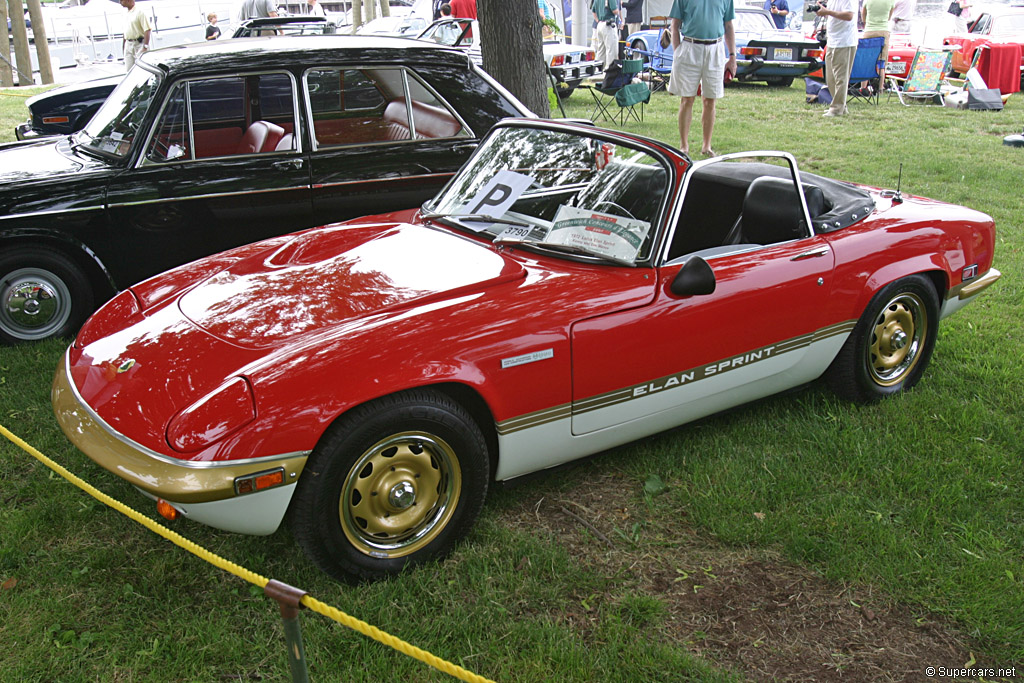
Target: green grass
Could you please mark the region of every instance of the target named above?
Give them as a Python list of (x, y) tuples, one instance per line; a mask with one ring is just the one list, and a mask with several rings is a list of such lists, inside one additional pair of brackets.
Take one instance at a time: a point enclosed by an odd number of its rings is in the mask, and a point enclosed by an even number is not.
[[(687, 519), (699, 542), (780, 554), (836, 583), (869, 587), (923, 619), (939, 618), (962, 633), (979, 659), (1003, 667), (1024, 662), (1024, 408), (1022, 253), (1022, 151), (1001, 145), (1001, 138), (1021, 130), (1024, 96), (1015, 95), (1002, 113), (854, 103), (851, 117), (830, 121), (803, 103), (803, 90), (737, 85), (720, 104), (714, 146), (719, 153), (763, 148), (790, 150), (806, 170), (878, 186), (894, 187), (902, 163), (902, 191), (968, 205), (995, 217), (998, 233), (996, 264), (1005, 276), (976, 303), (943, 322), (932, 364), (914, 392), (867, 408), (845, 404), (818, 386), (759, 402), (588, 460), (577, 467), (494, 493), (475, 531), (448, 561), (383, 582), (353, 588), (330, 582), (304, 559), (285, 530), (266, 538), (239, 537), (188, 523), (176, 527), (187, 537), (250, 569), (293, 585), (428, 651), (494, 679), (524, 681), (732, 680), (728, 661), (714, 665), (690, 654), (686, 644), (672, 638), (671, 612), (657, 594), (643, 593), (630, 573), (576, 557), (558, 538), (517, 522), (541, 497), (587, 489), (588, 482), (610, 474), (623, 483), (631, 517), (614, 536), (617, 551), (642, 559), (680, 541), (658, 533)], [(207, 681), (288, 678), (277, 608), (245, 583), (200, 561), (89, 498), (5, 440), (0, 447), (0, 681)], [(0, 349), (0, 423), (109, 494), (151, 515), (150, 502), (69, 446), (52, 419), (48, 384), (65, 343), (49, 343)], [(451, 679), (317, 615), (302, 614), (311, 677), (318, 681), (446, 680)], [(676, 99), (657, 94), (643, 122), (625, 128), (676, 144)], [(13, 126), (26, 118), (22, 100), (0, 94), (0, 139), (11, 139)], [(570, 100), (569, 116), (589, 116), (589, 94), (577, 91)], [(644, 485), (653, 474), (666, 484), (664, 493), (645, 497)]]

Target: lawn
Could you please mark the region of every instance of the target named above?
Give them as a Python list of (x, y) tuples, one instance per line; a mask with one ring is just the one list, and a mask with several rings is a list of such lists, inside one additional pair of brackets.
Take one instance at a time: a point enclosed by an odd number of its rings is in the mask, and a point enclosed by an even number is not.
[[(471, 671), (499, 681), (786, 680), (917, 680), (926, 667), (1024, 667), (1024, 372), (1021, 150), (1000, 144), (1024, 125), (1024, 95), (1015, 95), (1003, 112), (965, 112), (929, 106), (851, 104), (852, 116), (832, 121), (804, 103), (803, 89), (733, 85), (720, 105), (714, 145), (718, 152), (779, 148), (794, 153), (803, 170), (958, 203), (992, 214), (998, 230), (996, 262), (1004, 277), (976, 303), (943, 322), (932, 363), (914, 391), (870, 407), (848, 405), (817, 384), (678, 429), (495, 491), (471, 537), (446, 561), (383, 582), (352, 587), (331, 582), (300, 554), (286, 530), (265, 538), (240, 537), (185, 522), (174, 530), (259, 574), (301, 587), (313, 596)], [(89, 497), (4, 440), (0, 454), (0, 681), (180, 681), (285, 680), (288, 676), (279, 611), (255, 588), (197, 559)], [(101, 490), (147, 514), (156, 514), (148, 500), (68, 445), (49, 411), (49, 382), (66, 341), (0, 348), (0, 423)], [(312, 681), (452, 680), (446, 676), (315, 614), (301, 615)], [(677, 144), (676, 100), (661, 92), (629, 130)], [(13, 139), (13, 126), (27, 118), (22, 99), (0, 90), (0, 140)], [(590, 116), (589, 93), (577, 91), (568, 101), (568, 116)]]

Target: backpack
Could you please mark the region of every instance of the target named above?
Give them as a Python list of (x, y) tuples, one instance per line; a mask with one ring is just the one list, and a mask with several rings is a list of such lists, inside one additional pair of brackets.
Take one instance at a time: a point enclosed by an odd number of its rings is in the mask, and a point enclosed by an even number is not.
[(610, 90), (620, 88), (630, 83), (632, 79), (630, 75), (622, 73), (622, 61), (617, 59), (612, 61), (605, 70), (602, 88)]

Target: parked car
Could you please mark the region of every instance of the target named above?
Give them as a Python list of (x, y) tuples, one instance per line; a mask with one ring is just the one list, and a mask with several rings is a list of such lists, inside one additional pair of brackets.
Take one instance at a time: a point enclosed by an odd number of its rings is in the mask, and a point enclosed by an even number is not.
[(968, 71), (977, 48), (990, 42), (1009, 43), (1017, 43), (1022, 48), (1021, 83), (1024, 87), (1024, 4), (1008, 5), (980, 4), (971, 7), (971, 15), (974, 20), (967, 34), (955, 34), (944, 38), (943, 43), (947, 45), (959, 45), (961, 49), (952, 53), (952, 71), (962, 75)]
[[(555, 78), (554, 88), (559, 97), (567, 98), (583, 80), (601, 74), (603, 70), (602, 65), (596, 61), (596, 55), (593, 49), (563, 43), (554, 38), (544, 38), (543, 51), (550, 74)], [(476, 64), (482, 65), (482, 56), (479, 38), (480, 34), (476, 20), (452, 18), (436, 20), (417, 37), (421, 40), (456, 47), (467, 51)]]
[[(816, 40), (803, 36), (799, 32), (776, 28), (770, 13), (762, 9), (736, 7), (734, 25), (737, 53), (737, 81), (762, 81), (769, 84), (787, 87), (792, 84), (795, 78), (802, 77), (821, 66), (824, 52)], [(647, 29), (628, 35), (626, 43), (633, 53), (642, 57), (652, 68), (666, 74), (672, 69), (672, 46), (661, 47), (659, 40), (662, 31), (668, 29)], [(723, 40), (722, 49), (727, 50)]]
[(907, 33), (898, 33), (890, 35), (890, 42), (886, 65), (886, 75), (904, 78), (908, 76), (909, 70), (917, 51), (917, 46), (912, 42), (911, 35)]
[(486, 131), (502, 117), (530, 115), (522, 104), (457, 50), (392, 38), (322, 35), (314, 38), (253, 38), (197, 44), (146, 53), (140, 66), (128, 73), (85, 128), (74, 135), (0, 145), (0, 339), (6, 343), (72, 334), (98, 303), (143, 278), (207, 254), (285, 232), (391, 208), (414, 207), (435, 194), (468, 157)]
[(120, 294), (87, 321), (56, 372), (52, 396), (56, 416), (69, 440), (100, 465), (155, 498), (163, 513), (246, 534), (272, 534), (289, 512), (294, 535), (314, 562), (333, 576), (379, 577), (445, 554), (471, 527), (492, 481), (511, 480), (824, 377), (841, 396), (866, 403), (909, 389), (924, 375), (941, 320), (967, 304), (1001, 276), (992, 266), (996, 230), (988, 215), (958, 206), (801, 173), (790, 154), (739, 153), (694, 163), (677, 149), (653, 140), (576, 123), (509, 119), (497, 125), (451, 182), (421, 209), (372, 216), (247, 245), (156, 276)]
[(15, 134), (18, 140), (32, 139), (44, 136), (65, 135), (82, 130), (116, 86), (123, 78), (123, 74), (116, 75), (62, 86), (28, 98), (25, 103), (29, 110), (29, 120), (15, 128)]

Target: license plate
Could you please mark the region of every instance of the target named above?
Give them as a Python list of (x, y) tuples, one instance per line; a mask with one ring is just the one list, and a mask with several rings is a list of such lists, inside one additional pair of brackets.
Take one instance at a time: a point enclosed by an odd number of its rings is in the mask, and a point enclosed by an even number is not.
[(905, 67), (904, 63), (900, 62), (887, 62), (885, 69), (886, 74), (903, 74)]
[(781, 61), (785, 61), (792, 60), (793, 56), (793, 48), (776, 48), (774, 51), (774, 56), (775, 60)]

